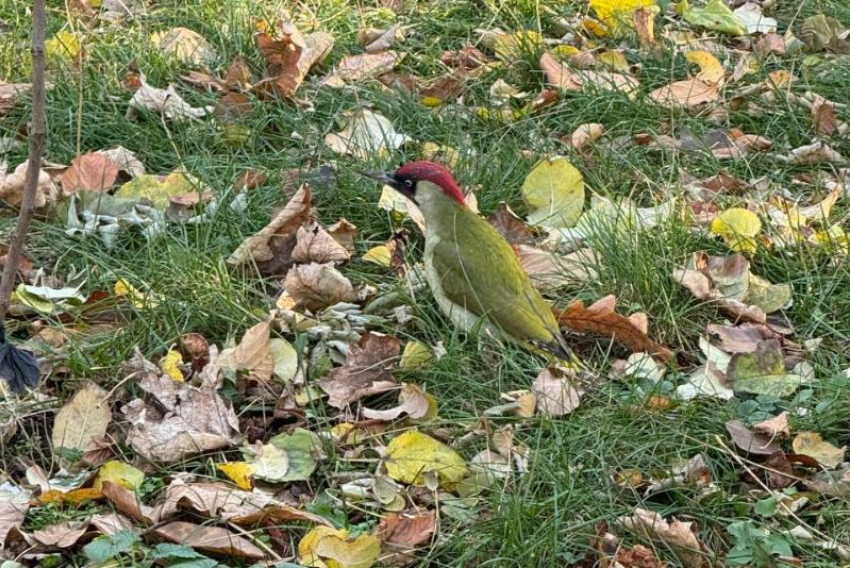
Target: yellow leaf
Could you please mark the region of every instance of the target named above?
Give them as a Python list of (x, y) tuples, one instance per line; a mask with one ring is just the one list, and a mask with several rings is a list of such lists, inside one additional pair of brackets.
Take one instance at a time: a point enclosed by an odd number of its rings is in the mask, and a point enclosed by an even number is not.
[(216, 468), (234, 482), (240, 489), (247, 490), (251, 490), (253, 486), (252, 478), (254, 470), (252, 465), (246, 462), (228, 462), (217, 464)]
[(836, 468), (844, 459), (845, 448), (839, 448), (828, 442), (824, 441), (821, 435), (815, 432), (800, 432), (792, 442), (792, 446), (795, 453), (806, 455), (815, 459), (822, 465), (828, 468)]
[(700, 71), (696, 76), (697, 79), (709, 85), (716, 85), (722, 82), (725, 76), (725, 70), (719, 60), (712, 54), (706, 51), (690, 51), (684, 54), (687, 61), (700, 67)]
[(590, 4), (597, 16), (615, 35), (629, 28), (633, 27), (633, 16), (634, 12), (641, 8), (645, 8), (657, 5), (655, 0), (590, 0)]
[(422, 144), (421, 152), (423, 159), (434, 161), (439, 161), (451, 168), (458, 166), (460, 154), (458, 150), (452, 147), (448, 146), (439, 145), (433, 142), (426, 142)]
[(114, 294), (120, 297), (127, 296), (135, 308), (155, 308), (158, 302), (154, 299), (150, 298), (129, 283), (123, 279), (119, 279), (114, 286)]
[(164, 373), (169, 375), (174, 381), (180, 382), (184, 381), (184, 376), (180, 366), (183, 362), (181, 352), (174, 350), (169, 350), (159, 363), (161, 369)]
[(532, 53), (542, 48), (543, 44), (543, 40), (538, 32), (525, 30), (527, 31), (520, 31), (510, 34), (506, 33), (497, 35), (494, 44), (494, 50), (497, 57), (503, 60), (513, 60), (518, 59), (525, 54)]
[(528, 222), (532, 224), (548, 228), (568, 228), (574, 226), (578, 220), (584, 207), (585, 193), (582, 175), (566, 158), (560, 156), (539, 161), (526, 178), (522, 187), (522, 194), (529, 208)]
[(425, 474), (435, 473), (443, 484), (459, 482), (466, 474), (467, 470), (466, 464), (462, 457), (442, 443), (416, 430), (410, 430), (393, 439), (386, 448), (386, 467), (389, 476), (400, 482), (417, 485), (425, 485)]
[(45, 42), (45, 56), (49, 59), (57, 61), (73, 61), (77, 59), (82, 49), (81, 43), (77, 35), (68, 31), (63, 30), (58, 32), (50, 39)]
[(386, 245), (380, 245), (370, 249), (363, 255), (362, 259), (365, 261), (380, 265), (380, 266), (389, 267), (391, 266), (392, 253)]
[(374, 535), (364, 534), (352, 540), (347, 530), (339, 530), (324, 526), (317, 526), (303, 537), (299, 543), (298, 562), (305, 566), (319, 568), (369, 568), (375, 564), (381, 552), (381, 540)]
[(154, 175), (141, 175), (126, 183), (116, 191), (115, 197), (134, 200), (145, 200), (151, 202), (157, 209), (164, 210), (168, 205), (170, 198), (185, 195), (191, 193), (199, 193), (199, 184), (184, 172), (173, 172), (164, 178)]
[(433, 353), (428, 345), (424, 343), (416, 341), (410, 341), (405, 345), (398, 368), (412, 370), (422, 369), (430, 366), (433, 361), (434, 357)]
[(112, 460), (102, 465), (94, 481), (93, 486), (96, 490), (101, 490), (103, 482), (107, 481), (114, 483), (131, 490), (136, 490), (141, 486), (145, 478), (144, 472), (126, 463), (116, 460)]
[(609, 28), (604, 23), (589, 17), (583, 19), (581, 26), (583, 30), (599, 38), (603, 38), (610, 35)]
[(599, 64), (612, 71), (621, 72), (628, 72), (630, 68), (628, 61), (622, 51), (605, 51), (597, 56), (597, 61)]
[(746, 209), (740, 208), (731, 208), (719, 214), (711, 223), (711, 232), (722, 237), (731, 248), (738, 252), (754, 253), (757, 249), (757, 242), (755, 238), (761, 230), (761, 222), (757, 215)]

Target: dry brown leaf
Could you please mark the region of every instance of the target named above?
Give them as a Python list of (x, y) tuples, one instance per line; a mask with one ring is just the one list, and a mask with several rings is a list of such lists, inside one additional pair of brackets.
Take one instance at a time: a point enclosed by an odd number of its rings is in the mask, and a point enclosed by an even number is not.
[(345, 57), (338, 63), (334, 72), (324, 79), (323, 83), (332, 86), (340, 86), (346, 83), (354, 83), (383, 74), (392, 70), (404, 58), (404, 54), (391, 50), (375, 53), (366, 53)]
[(6, 541), (10, 532), (14, 530), (18, 532), (23, 523), (30, 506), (30, 496), (25, 492), (13, 492), (4, 490), (0, 490), (0, 550), (4, 549)]
[(436, 514), (433, 510), (416, 513), (392, 513), (382, 517), (375, 534), (386, 544), (398, 550), (405, 551), (410, 551), (430, 540), (436, 529)]
[(35, 531), (31, 534), (22, 533), (25, 539), (30, 546), (42, 547), (48, 549), (63, 549), (73, 547), (85, 534), (89, 526), (89, 522), (75, 521), (65, 521), (50, 525)]
[(221, 367), (235, 372), (247, 371), (250, 378), (264, 383), (271, 380), (274, 367), (274, 361), (271, 349), (270, 326), (268, 322), (261, 322), (247, 330), (243, 336), (238, 346), (222, 351), (216, 362)]
[(230, 557), (257, 560), (264, 559), (266, 555), (262, 550), (248, 540), (223, 528), (214, 526), (205, 526), (187, 522), (177, 521), (153, 529), (156, 534), (172, 542), (206, 551), (224, 555)]
[(241, 55), (237, 55), (225, 73), (223, 80), (225, 89), (231, 91), (241, 91), (250, 89), (253, 82), (253, 77), (250, 68), (245, 60)]
[(349, 404), (364, 397), (394, 389), (398, 387), (389, 370), (396, 365), (400, 351), (400, 342), (396, 337), (369, 332), (362, 336), (356, 345), (351, 346), (345, 365), (332, 370), (327, 378), (320, 381), (320, 388), (329, 395), (328, 403), (337, 408), (343, 408)]
[(576, 78), (569, 67), (555, 59), (550, 53), (545, 53), (541, 56), (540, 65), (549, 83), (562, 89), (567, 90), (575, 90), (577, 91), (582, 89), (582, 84), (581, 80)]
[(134, 520), (145, 525), (151, 525), (159, 520), (158, 512), (141, 502), (137, 494), (132, 490), (110, 481), (104, 481), (102, 484), (102, 495), (120, 512)]
[(816, 99), (812, 106), (811, 111), (812, 118), (814, 125), (815, 134), (820, 137), (830, 136), (839, 130), (839, 122), (835, 110), (835, 103), (816, 95)]
[(472, 45), (467, 45), (456, 51), (447, 51), (442, 54), (441, 58), (441, 62), (447, 66), (460, 69), (471, 70), (476, 69), (489, 63), (491, 59), (481, 51)]
[(324, 264), (311, 263), (309, 264), (293, 266), (286, 275), (284, 282), (285, 289), (289, 296), (294, 300), (296, 308), (316, 312), (338, 302), (351, 301), (357, 298), (351, 282), (330, 263)]
[(296, 236), (296, 244), (292, 252), (292, 260), (298, 263), (333, 263), (340, 264), (346, 262), (350, 259), (350, 255), (346, 248), (342, 245), (318, 224), (299, 227)]
[(128, 119), (135, 118), (140, 110), (160, 114), (166, 118), (174, 120), (199, 119), (213, 112), (213, 106), (198, 108), (193, 107), (178, 94), (173, 85), (169, 85), (166, 89), (160, 89), (149, 85), (142, 76), (139, 86), (130, 101), (126, 115)]
[(257, 47), (266, 60), (270, 79), (262, 81), (255, 87), (263, 92), (270, 91), (282, 98), (292, 98), (303, 80), (298, 66), (298, 62), (306, 45), (303, 37), (292, 22), (288, 20), (283, 20), (280, 25), (282, 38), (278, 40), (273, 39), (271, 35), (264, 31), (256, 34)]
[(93, 445), (95, 439), (104, 436), (111, 421), (112, 417), (106, 391), (94, 383), (87, 383), (57, 412), (52, 433), (52, 443), (54, 450), (62, 454), (62, 450), (71, 450), (83, 453)]
[(64, 193), (68, 195), (80, 190), (107, 191), (115, 184), (119, 171), (119, 166), (105, 154), (89, 152), (76, 157), (72, 160), (71, 165), (63, 174), (61, 180)]
[(633, 23), (640, 42), (641, 49), (645, 51), (650, 51), (655, 47), (656, 41), (654, 31), (654, 24), (656, 16), (660, 10), (654, 6), (649, 7), (642, 7), (636, 10), (633, 14)]
[(695, 78), (686, 80), (678, 81), (652, 91), (649, 96), (653, 101), (666, 106), (683, 106), (687, 108), (693, 108), (703, 104), (716, 101), (718, 99), (720, 92), (718, 85), (711, 85)]
[(670, 523), (656, 512), (637, 508), (631, 516), (619, 517), (619, 522), (642, 537), (651, 541), (660, 540), (674, 551), (679, 559), (686, 568), (702, 568), (712, 566), (709, 558), (705, 553), (706, 547), (697, 537), (693, 530), (691, 522), (682, 522), (675, 519)]
[(839, 164), (844, 164), (847, 160), (839, 153), (831, 147), (822, 141), (818, 141), (812, 144), (799, 147), (791, 151), (786, 157), (789, 164), (800, 165), (810, 165), (826, 163)]
[(594, 281), (597, 277), (597, 273), (592, 267), (597, 264), (595, 251), (589, 248), (581, 249), (565, 255), (550, 252), (527, 245), (514, 245), (514, 250), (523, 268), (537, 287), (544, 290), (553, 289), (578, 283)]
[(645, 352), (663, 361), (668, 360), (673, 356), (673, 352), (652, 340), (629, 318), (614, 312), (616, 301), (615, 295), (608, 295), (586, 308), (581, 300), (577, 300), (561, 312), (555, 312), (561, 326), (577, 332), (590, 333), (612, 337), (629, 348), (634, 352)]
[(198, 387), (182, 382), (175, 382), (170, 376), (148, 373), (138, 384), (147, 394), (148, 403), (138, 398), (121, 408), (131, 426), (126, 441), (138, 453), (150, 461), (170, 463), (201, 452), (229, 447), (239, 441), (239, 427), (237, 417), (232, 407), (220, 397), (217, 391), (219, 378), (212, 362), (204, 371), (202, 385)]
[[(19, 164), (11, 174), (7, 173), (7, 166), (4, 161), (0, 161), (0, 198), (14, 208), (20, 207), (22, 199), (28, 161)], [(49, 174), (43, 169), (39, 171), (35, 200), (35, 208), (41, 208), (57, 200), (58, 189)]]
[(532, 383), (531, 389), (536, 398), (536, 407), (538, 412), (544, 416), (557, 417), (569, 414), (579, 406), (583, 392), (575, 387), (571, 381), (560, 371), (555, 368), (545, 368), (538, 375)]
[(390, 48), (396, 41), (400, 41), (404, 38), (403, 29), (401, 23), (397, 23), (386, 29), (366, 29), (358, 31), (356, 39), (358, 44), (364, 47), (366, 52), (372, 53), (384, 51)]
[(540, 65), (550, 83), (565, 90), (581, 90), (587, 87), (592, 87), (604, 90), (618, 90), (628, 94), (639, 88), (639, 81), (634, 77), (620, 73), (606, 71), (584, 70), (580, 69), (573, 71), (566, 64), (559, 62), (549, 53), (544, 53), (540, 61)]
[(495, 227), (510, 244), (515, 245), (532, 245), (535, 241), (535, 230), (516, 215), (506, 203), (500, 203), (496, 211), (488, 218), (488, 222)]
[(363, 408), (362, 413), (363, 417), (367, 419), (388, 421), (397, 419), (403, 414), (415, 419), (424, 417), (428, 414), (430, 407), (429, 399), (424, 392), (418, 386), (411, 384), (404, 384), (399, 393), (399, 405), (395, 407), (385, 410), (374, 410), (367, 408)]
[(729, 325), (711, 324), (707, 325), (707, 332), (712, 335), (716, 335), (721, 341), (721, 349), (729, 354), (740, 353), (749, 353), (754, 352), (762, 341), (770, 339), (785, 341), (783, 335), (762, 324), (745, 322), (735, 326)]
[(102, 535), (113, 535), (119, 532), (126, 531), (135, 532), (136, 529), (131, 521), (122, 515), (115, 513), (110, 513), (106, 514), (95, 514), (90, 520), (91, 526), (98, 530)]
[(284, 208), (263, 229), (240, 244), (227, 260), (229, 264), (238, 266), (255, 264), (262, 275), (280, 275), (286, 273), (293, 264), (291, 255), (296, 243), (297, 230), (311, 218), (312, 194), (309, 185), (303, 184)]
[(577, 150), (581, 150), (593, 145), (604, 134), (604, 126), (600, 123), (586, 123), (577, 127), (570, 137), (570, 145)]
[(753, 430), (757, 433), (766, 435), (772, 437), (781, 437), (790, 435), (790, 430), (788, 422), (788, 412), (786, 411), (753, 425)]
[(781, 445), (770, 437), (763, 434), (754, 433), (739, 420), (733, 420), (726, 423), (726, 429), (736, 446), (747, 453), (759, 455), (769, 455), (781, 450)]
[(358, 234), (357, 227), (343, 217), (336, 223), (328, 227), (327, 231), (330, 236), (346, 250), (349, 254), (353, 254), (356, 250), (355, 241)]
[(757, 41), (753, 48), (755, 53), (763, 57), (770, 54), (783, 55), (786, 53), (786, 41), (784, 36), (774, 32), (771, 32), (764, 35)]
[(667, 564), (656, 557), (652, 550), (641, 545), (636, 545), (631, 549), (626, 548), (616, 536), (606, 531), (608, 525), (602, 522), (599, 535), (592, 541), (593, 547), (599, 555), (599, 568), (667, 568)]

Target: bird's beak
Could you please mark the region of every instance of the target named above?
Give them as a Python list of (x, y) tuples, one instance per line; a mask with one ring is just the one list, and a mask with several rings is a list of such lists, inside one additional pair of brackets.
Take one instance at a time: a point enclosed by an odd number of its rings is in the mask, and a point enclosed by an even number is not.
[(362, 175), (380, 182), (384, 184), (394, 185), (395, 181), (394, 172), (390, 171), (363, 170), (363, 171), (358, 172)]

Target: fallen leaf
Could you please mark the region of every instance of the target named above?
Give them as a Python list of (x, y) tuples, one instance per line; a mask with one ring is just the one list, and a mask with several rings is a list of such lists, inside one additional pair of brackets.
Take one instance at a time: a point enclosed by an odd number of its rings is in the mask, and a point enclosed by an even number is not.
[(660, 9), (657, 5), (653, 5), (637, 9), (633, 14), (633, 24), (639, 39), (641, 49), (645, 51), (650, 51), (656, 46), (656, 40), (654, 30), (654, 24), (656, 16), (660, 13)]
[(722, 212), (712, 221), (711, 232), (722, 237), (732, 249), (738, 252), (755, 253), (758, 247), (756, 239), (762, 228), (761, 221), (755, 213), (743, 208), (730, 208)]
[(183, 381), (185, 378), (180, 367), (183, 363), (182, 356), (179, 351), (169, 350), (159, 363), (161, 371), (168, 375), (175, 381)]
[(822, 137), (831, 135), (838, 131), (840, 123), (835, 112), (835, 103), (818, 96), (812, 106), (811, 113), (814, 126), (815, 134)]
[(818, 14), (805, 19), (800, 27), (800, 38), (813, 53), (826, 50), (842, 53), (850, 52), (850, 43), (847, 38), (846, 29), (839, 20), (822, 14)]
[(587, 148), (593, 145), (600, 139), (604, 132), (604, 126), (600, 123), (586, 123), (577, 127), (570, 137), (570, 143), (573, 148), (580, 150)]
[(221, 527), (206, 525), (202, 525), (181, 521), (174, 521), (165, 525), (154, 528), (153, 532), (159, 536), (175, 543), (234, 558), (241, 558), (253, 560), (260, 560), (266, 557), (266, 553), (248, 540)]
[(700, 81), (708, 85), (717, 85), (723, 82), (725, 75), (725, 70), (720, 62), (712, 53), (705, 51), (689, 51), (684, 54), (687, 61), (700, 67), (700, 71), (695, 78)]
[(526, 245), (514, 245), (514, 249), (523, 268), (537, 287), (543, 290), (549, 290), (584, 282), (596, 281), (597, 273), (593, 266), (597, 265), (598, 261), (594, 250), (587, 248), (581, 249), (565, 255), (549, 252)]
[(603, 90), (617, 90), (629, 95), (639, 87), (639, 82), (636, 78), (629, 75), (607, 71), (601, 71), (582, 69), (573, 70), (567, 65), (556, 60), (548, 51), (541, 56), (540, 66), (550, 84), (565, 90), (583, 90), (587, 88), (593, 88)]
[(738, 353), (732, 356), (729, 366), (727, 375), (734, 391), (747, 393), (780, 397), (788, 396), (794, 393), (804, 382), (804, 378), (798, 374), (786, 372), (784, 358), (778, 342), (772, 339), (762, 341), (758, 343), (755, 351), (750, 353)]
[(72, 63), (78, 60), (84, 53), (83, 48), (79, 34), (64, 29), (59, 31), (51, 38), (45, 41), (44, 48), (45, 57), (50, 61)]
[(89, 523), (78, 521), (65, 521), (49, 525), (35, 531), (30, 535), (24, 534), (24, 538), (31, 546), (42, 547), (46, 549), (64, 549), (72, 547), (81, 539), (88, 529)]
[(102, 484), (102, 494), (110, 503), (115, 509), (134, 520), (140, 523), (148, 526), (153, 524), (159, 518), (157, 513), (153, 508), (142, 503), (140, 498), (135, 491), (126, 488), (116, 483), (105, 481)]
[(747, 453), (758, 455), (770, 455), (781, 450), (780, 444), (771, 438), (763, 434), (755, 433), (748, 428), (739, 420), (732, 420), (725, 424), (726, 429), (736, 446)]
[(111, 460), (101, 466), (93, 483), (93, 488), (100, 490), (105, 482), (109, 482), (117, 484), (127, 489), (136, 490), (140, 488), (145, 478), (145, 474), (140, 470), (127, 463), (115, 460)]
[[(106, 391), (94, 383), (86, 383), (56, 414), (52, 432), (52, 446), (62, 457), (66, 457), (73, 462), (84, 452), (92, 447), (95, 439), (105, 435), (112, 418)], [(69, 452), (79, 454), (76, 458), (67, 454)]]
[(620, 33), (629, 28), (632, 27), (633, 15), (637, 10), (654, 6), (656, 5), (656, 0), (590, 0), (590, 6), (594, 11), (599, 19), (615, 34)]
[(747, 29), (745, 25), (722, 0), (710, 0), (702, 7), (691, 7), (687, 0), (683, 0), (677, 4), (676, 13), (680, 15), (691, 25), (733, 36), (747, 35)]
[(351, 538), (347, 530), (320, 526), (314, 528), (301, 539), (298, 546), (298, 560), (299, 564), (310, 567), (323, 568), (369, 568), (376, 563), (381, 553), (381, 540), (375, 536), (367, 534), (362, 534), (356, 538)]
[(369, 53), (381, 52), (390, 48), (397, 41), (404, 39), (404, 28), (399, 22), (386, 29), (369, 29), (357, 31), (357, 43), (364, 47), (365, 51)]
[(333, 369), (326, 379), (321, 380), (319, 384), (323, 391), (329, 395), (328, 403), (335, 408), (343, 408), (351, 403), (364, 397), (392, 390), (398, 386), (390, 372), (400, 353), (400, 341), (394, 337), (370, 332), (363, 335), (356, 345), (351, 346), (344, 366)]
[(20, 488), (15, 487), (12, 491), (9, 487), (0, 488), (0, 548), (5, 549), (6, 542), (10, 532), (14, 530), (19, 531), (25, 519), (30, 506), (30, 493)]
[(510, 244), (515, 245), (532, 245), (536, 240), (535, 235), (535, 231), (515, 214), (506, 203), (500, 203), (495, 213), (488, 217), (488, 222), (495, 227)]
[(428, 542), (436, 530), (436, 513), (432, 511), (423, 511), (419, 513), (392, 513), (381, 518), (380, 522), (376, 530), (376, 535), (385, 544), (397, 550), (408, 552), (412, 551), (418, 546)]
[(745, 27), (747, 34), (764, 34), (776, 32), (778, 23), (776, 19), (764, 16), (761, 5), (755, 2), (746, 2), (732, 12)]
[(115, 184), (120, 167), (107, 155), (99, 153), (85, 153), (73, 159), (69, 168), (63, 173), (61, 181), (64, 192), (68, 195), (78, 190), (107, 191)]
[(395, 407), (385, 410), (374, 410), (367, 408), (363, 408), (361, 412), (364, 418), (372, 420), (378, 420), (389, 421), (394, 420), (405, 414), (411, 418), (423, 418), (428, 414), (431, 406), (428, 396), (418, 386), (408, 383), (402, 385), (398, 399), (399, 405)]
[(297, 263), (344, 263), (350, 259), (350, 255), (346, 248), (342, 245), (318, 224), (299, 227), (296, 236), (296, 244), (292, 252), (292, 259)]
[(790, 430), (788, 422), (788, 411), (784, 411), (777, 415), (753, 425), (753, 430), (757, 433), (766, 435), (772, 437), (790, 436)]
[(528, 221), (534, 225), (541, 225), (548, 228), (572, 227), (577, 223), (583, 209), (585, 196), (584, 183), (581, 173), (564, 156), (550, 159), (545, 159), (538, 162), (523, 182), (522, 195), (529, 208)]
[(215, 363), (223, 369), (227, 369), (236, 372), (247, 372), (251, 379), (264, 383), (270, 381), (274, 367), (274, 359), (271, 349), (270, 326), (269, 322), (261, 322), (248, 329), (244, 334), (240, 342), (236, 347), (223, 350)]
[(355, 242), (358, 232), (357, 227), (343, 217), (338, 222), (327, 228), (327, 233), (349, 253), (349, 255), (354, 253), (356, 249)]
[(575, 301), (562, 311), (555, 313), (560, 325), (574, 331), (586, 333), (593, 333), (608, 337), (612, 337), (635, 352), (645, 352), (665, 361), (673, 356), (673, 352), (650, 339), (631, 317), (623, 316), (614, 312), (616, 301), (615, 296), (609, 295), (599, 300), (587, 308), (581, 300)]
[(267, 276), (285, 274), (293, 264), (291, 256), (296, 244), (298, 229), (310, 219), (312, 203), (312, 193), (309, 184), (303, 184), (283, 209), (261, 230), (241, 243), (227, 260), (228, 264), (237, 266), (246, 265), (256, 265), (260, 273)]
[(731, 356), (714, 346), (704, 337), (700, 337), (699, 346), (706, 359), (706, 363), (691, 373), (686, 384), (681, 385), (676, 389), (678, 397), (685, 400), (689, 400), (699, 396), (705, 396), (728, 400), (734, 397), (734, 391), (727, 385), (726, 374)]
[(349, 114), (346, 128), (338, 133), (331, 133), (325, 136), (325, 142), (333, 151), (343, 154), (349, 154), (364, 159), (371, 159), (377, 156), (387, 155), (389, 151), (397, 149), (409, 140), (407, 136), (396, 131), (390, 121), (384, 116), (367, 109), (361, 109)]
[(707, 332), (712, 335), (716, 335), (721, 341), (721, 348), (728, 353), (749, 353), (754, 352), (761, 341), (768, 339), (773, 339), (780, 340), (784, 337), (763, 324), (745, 322), (736, 326), (728, 325), (709, 324), (707, 327)]
[(253, 488), (253, 478), (254, 468), (250, 463), (244, 462), (227, 462), (225, 463), (217, 464), (215, 468), (223, 473), (241, 489), (249, 491)]
[(174, 120), (199, 119), (213, 112), (213, 106), (198, 108), (193, 107), (182, 98), (176, 91), (173, 85), (169, 85), (166, 89), (159, 89), (148, 84), (143, 76), (140, 87), (135, 92), (129, 103), (127, 118), (133, 118), (141, 111), (151, 112), (162, 115), (166, 118)]
[(678, 558), (686, 568), (702, 568), (710, 565), (704, 546), (693, 531), (693, 523), (674, 520), (669, 522), (656, 512), (643, 509), (637, 507), (631, 516), (619, 517), (618, 522), (649, 541), (658, 540), (669, 546)]
[(466, 45), (458, 51), (446, 51), (441, 56), (441, 62), (450, 67), (468, 70), (476, 69), (485, 65), (491, 61), (489, 57), (481, 51), (472, 45)]
[(176, 27), (167, 31), (156, 32), (151, 35), (151, 42), (158, 49), (164, 53), (172, 56), (184, 63), (200, 66), (205, 66), (214, 63), (218, 56), (211, 44), (202, 36), (195, 31), (182, 27)]
[(115, 146), (117, 147), (105, 150), (100, 150), (94, 153), (103, 155), (107, 157), (119, 167), (119, 173), (123, 172), (130, 177), (137, 177), (145, 174), (145, 168), (143, 164), (133, 152), (121, 146)]
[[(12, 174), (7, 174), (6, 162), (0, 159), (0, 198), (14, 208), (20, 207), (22, 201), (24, 185), (29, 162), (25, 161), (17, 166)], [(41, 208), (57, 200), (58, 190), (51, 177), (44, 169), (39, 171), (34, 204), (36, 208)]]
[(819, 464), (829, 469), (833, 469), (837, 467), (844, 461), (845, 451), (845, 447), (839, 448), (828, 442), (824, 441), (821, 435), (815, 432), (800, 432), (791, 443), (795, 453), (805, 455), (813, 458), (817, 460)]
[(270, 91), (281, 98), (292, 98), (312, 67), (326, 58), (334, 45), (334, 38), (330, 33), (322, 32), (302, 35), (288, 18), (280, 23), (281, 39), (274, 39), (267, 31), (262, 31), (256, 35), (257, 46), (266, 60), (268, 71), (271, 77), (258, 83), (254, 88), (262, 92)]
[(376, 77), (382, 74), (393, 70), (404, 58), (404, 54), (391, 50), (374, 53), (366, 53), (344, 57), (337, 65), (333, 73), (324, 79), (322, 83), (331, 86), (341, 86), (347, 83), (357, 83), (369, 78)]
[(323, 456), (321, 449), (321, 442), (315, 433), (297, 427), (292, 433), (280, 434), (270, 439), (266, 445), (258, 443), (253, 446), (249, 446), (243, 451), (246, 461), (251, 464), (254, 478), (276, 483), (307, 480), (316, 469), (318, 462)]
[[(139, 387), (146, 392), (153, 405), (137, 398), (121, 408), (131, 426), (125, 441), (137, 452), (150, 461), (170, 463), (181, 460), (188, 456), (206, 451), (229, 447), (238, 441), (238, 419), (232, 407), (221, 398), (217, 392), (218, 373), (211, 372), (204, 375), (200, 388), (184, 382), (176, 382), (166, 375), (160, 376), (154, 373), (147, 373), (139, 383)], [(215, 364), (210, 363), (205, 371)]]
[(294, 301), (297, 309), (309, 310), (314, 313), (335, 303), (354, 300), (356, 296), (351, 282), (330, 263), (324, 264), (311, 263), (309, 264), (293, 266), (288, 272), (284, 281), (285, 290)]
[(792, 150), (785, 158), (789, 164), (798, 165), (810, 165), (827, 163), (836, 164), (842, 164), (846, 163), (847, 159), (823, 141), (817, 141), (812, 144), (799, 147)]
[(717, 85), (704, 82), (697, 78), (678, 81), (654, 90), (648, 94), (651, 99), (660, 104), (671, 107), (682, 106), (688, 108), (694, 108), (700, 105), (716, 101), (720, 95), (720, 91)]
[(544, 416), (556, 417), (563, 416), (570, 413), (578, 407), (582, 396), (583, 392), (575, 387), (571, 380), (556, 368), (544, 368), (533, 381), (531, 389), (536, 398), (537, 411)]
[(392, 439), (387, 446), (384, 461), (389, 476), (394, 479), (403, 483), (414, 485), (424, 485), (426, 474), (435, 474), (442, 484), (459, 482), (467, 473), (466, 463), (459, 455), (447, 446), (431, 437), (416, 430), (410, 430)]

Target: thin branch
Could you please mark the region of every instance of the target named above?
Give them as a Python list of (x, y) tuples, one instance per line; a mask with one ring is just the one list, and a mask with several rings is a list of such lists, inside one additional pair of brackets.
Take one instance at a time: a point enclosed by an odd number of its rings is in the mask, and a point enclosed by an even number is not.
[(32, 115), (29, 139), (29, 157), (21, 205), (17, 224), (10, 238), (0, 286), (0, 324), (4, 319), (9, 307), (11, 295), (33, 213), (46, 137), (45, 114), (45, 60), (44, 47), (47, 23), (45, 0), (34, 0), (32, 15)]

